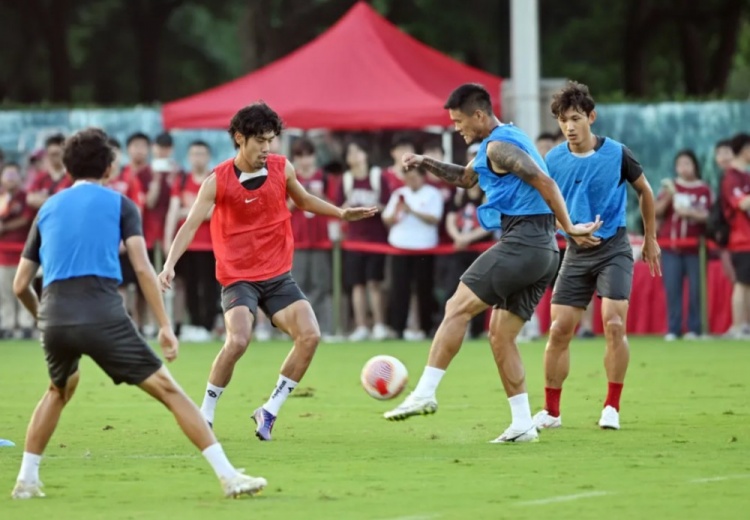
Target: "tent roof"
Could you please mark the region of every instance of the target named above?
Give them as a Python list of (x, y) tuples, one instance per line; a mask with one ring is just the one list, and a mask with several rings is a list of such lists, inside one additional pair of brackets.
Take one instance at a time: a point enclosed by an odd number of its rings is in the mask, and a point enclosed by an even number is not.
[(165, 104), (162, 110), (165, 128), (226, 128), (231, 118), (239, 108), (262, 98), (281, 115), (287, 127), (304, 129), (319, 128), (366, 130), (390, 128), (419, 128), (432, 125), (449, 126), (450, 122), (443, 105), (450, 92), (461, 83), (474, 82), (483, 84), (490, 91), (498, 113), (501, 78), (475, 69), (442, 54), (412, 38), (384, 19), (366, 3), (359, 2), (325, 33), (292, 53), (257, 71), (204, 92)]

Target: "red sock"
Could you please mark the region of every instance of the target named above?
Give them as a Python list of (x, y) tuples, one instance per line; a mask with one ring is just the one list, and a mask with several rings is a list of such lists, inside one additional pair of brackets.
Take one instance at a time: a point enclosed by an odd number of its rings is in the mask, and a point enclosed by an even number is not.
[(560, 400), (561, 396), (562, 388), (553, 388), (545, 387), (545, 408), (549, 415), (555, 417), (560, 417)]
[(618, 383), (608, 382), (608, 391), (604, 406), (611, 406), (619, 412), (620, 402), (620, 398), (622, 391), (623, 387), (623, 383)]

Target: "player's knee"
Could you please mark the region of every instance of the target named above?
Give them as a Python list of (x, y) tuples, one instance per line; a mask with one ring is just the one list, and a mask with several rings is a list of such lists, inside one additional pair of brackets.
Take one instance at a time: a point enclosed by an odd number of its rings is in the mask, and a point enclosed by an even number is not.
[(488, 338), (493, 351), (497, 352), (509, 348), (513, 348), (516, 343), (515, 338), (503, 331), (494, 330), (490, 330), (488, 334)]
[(575, 325), (571, 322), (557, 319), (552, 322), (550, 328), (548, 349), (551, 345), (554, 348), (564, 349), (568, 348), (569, 343), (573, 336), (575, 331)]
[(67, 404), (70, 400), (72, 398), (73, 392), (66, 388), (60, 388), (53, 384), (50, 384), (47, 394), (48, 394), (48, 398), (59, 403), (63, 405)]
[(245, 352), (250, 342), (250, 331), (236, 331), (238, 332), (233, 332), (227, 335), (226, 344), (225, 342), (224, 350), (235, 359), (239, 359)]
[(310, 329), (299, 334), (295, 340), (295, 347), (298, 347), (303, 353), (311, 358), (320, 343), (321, 335), (319, 331), (315, 329)]
[(605, 316), (604, 321), (604, 329), (606, 337), (616, 338), (620, 338), (624, 337), (625, 333), (625, 325), (621, 317), (617, 315), (614, 315), (610, 317)]

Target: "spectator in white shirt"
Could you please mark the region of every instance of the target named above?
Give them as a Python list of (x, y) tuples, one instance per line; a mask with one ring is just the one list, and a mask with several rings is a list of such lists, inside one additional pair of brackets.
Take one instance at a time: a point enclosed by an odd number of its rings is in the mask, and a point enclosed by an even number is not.
[[(426, 172), (419, 169), (411, 169), (406, 172), (404, 178), (406, 185), (394, 191), (383, 213), (383, 221), (389, 228), (388, 242), (393, 247), (411, 250), (427, 250), (437, 246), (439, 238), (439, 225), (443, 212), (443, 200), (440, 190), (426, 183)], [(432, 326), (432, 316), (436, 306), (433, 294), (433, 254), (399, 254), (392, 257), (392, 272), (388, 311), (389, 324), (398, 337), (403, 337), (407, 321), (413, 281), (418, 301), (421, 333), (422, 338), (430, 333)], [(416, 335), (404, 339), (420, 339)]]

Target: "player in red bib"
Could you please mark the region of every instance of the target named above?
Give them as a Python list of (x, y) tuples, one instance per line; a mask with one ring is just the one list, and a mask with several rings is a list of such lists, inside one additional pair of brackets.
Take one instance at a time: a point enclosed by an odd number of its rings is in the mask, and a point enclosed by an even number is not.
[(320, 330), (312, 308), (290, 274), (294, 249), (290, 212), (286, 201), (288, 195), (300, 210), (350, 221), (371, 217), (377, 213), (377, 208), (338, 208), (306, 192), (297, 179), (293, 165), (282, 156), (270, 153), (271, 142), (282, 132), (282, 121), (266, 103), (259, 102), (241, 109), (231, 120), (229, 131), (238, 151), (235, 157), (218, 165), (204, 182), (184, 224), (175, 237), (160, 277), (163, 290), (170, 288), (175, 275), (174, 267), (187, 248), (209, 211), (213, 208), (211, 234), (216, 263), (216, 276), (222, 287), (222, 304), (227, 334), (226, 340), (212, 367), (201, 410), (209, 424), (213, 424), (216, 403), (231, 379), (234, 367), (249, 345), (256, 310), (259, 305), (275, 326), (292, 337), (294, 346), (282, 365), (278, 381), (266, 403), (254, 412), (253, 418), (257, 425), (256, 436), (261, 440), (270, 440), (273, 426), (281, 406), (306, 372), (320, 340)]

